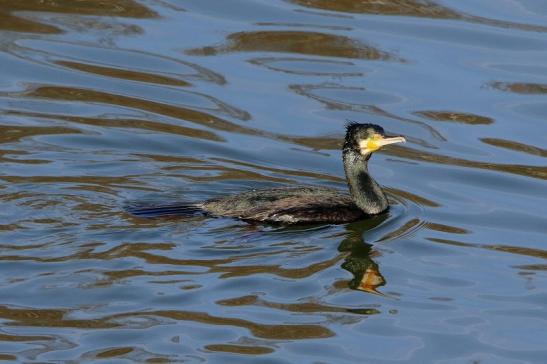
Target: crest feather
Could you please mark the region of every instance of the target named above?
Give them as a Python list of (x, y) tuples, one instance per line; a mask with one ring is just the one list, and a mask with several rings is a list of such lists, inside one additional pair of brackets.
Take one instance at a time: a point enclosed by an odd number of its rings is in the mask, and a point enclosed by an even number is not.
[(362, 125), (364, 125), (356, 121), (348, 119), (346, 119), (345, 128), (346, 126), (346, 132), (351, 131), (349, 130), (358, 127), (356, 126)]

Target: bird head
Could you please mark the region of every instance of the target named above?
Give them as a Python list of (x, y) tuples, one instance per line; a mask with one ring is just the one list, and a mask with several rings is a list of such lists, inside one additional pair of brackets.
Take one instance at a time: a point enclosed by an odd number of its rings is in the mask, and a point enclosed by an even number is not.
[(344, 146), (344, 151), (353, 151), (367, 158), (373, 153), (385, 146), (391, 144), (405, 142), (405, 138), (401, 136), (387, 136), (385, 133), (383, 128), (374, 124), (365, 124), (353, 122), (349, 122), (347, 126), (345, 141)]

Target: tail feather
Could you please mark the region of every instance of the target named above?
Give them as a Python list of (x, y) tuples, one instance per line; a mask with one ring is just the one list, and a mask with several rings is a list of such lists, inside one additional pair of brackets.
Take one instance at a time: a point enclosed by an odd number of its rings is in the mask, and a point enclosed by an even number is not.
[(199, 215), (204, 215), (205, 211), (196, 203), (182, 202), (177, 202), (177, 203), (161, 205), (147, 204), (132, 204), (125, 207), (125, 210), (130, 214), (141, 217), (151, 217), (174, 216), (187, 216), (187, 217)]

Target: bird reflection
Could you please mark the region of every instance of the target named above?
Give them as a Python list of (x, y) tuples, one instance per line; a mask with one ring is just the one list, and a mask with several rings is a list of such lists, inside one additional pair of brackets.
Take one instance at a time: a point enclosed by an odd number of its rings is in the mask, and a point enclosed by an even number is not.
[(376, 253), (372, 245), (365, 242), (364, 237), (365, 232), (375, 227), (388, 218), (388, 214), (382, 214), (373, 219), (352, 223), (346, 226), (347, 232), (345, 237), (338, 247), (338, 251), (349, 253), (341, 267), (353, 274), (353, 278), (349, 283), (349, 288), (375, 294), (383, 294), (376, 289), (386, 284), (386, 282), (379, 270), (379, 266), (372, 258)]

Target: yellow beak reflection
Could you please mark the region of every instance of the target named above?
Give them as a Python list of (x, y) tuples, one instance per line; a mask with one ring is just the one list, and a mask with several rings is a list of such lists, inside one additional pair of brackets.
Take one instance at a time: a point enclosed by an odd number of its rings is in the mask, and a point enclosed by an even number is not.
[(362, 278), (360, 284), (356, 288), (362, 291), (375, 294), (383, 295), (381, 292), (377, 291), (377, 288), (385, 284), (385, 280), (379, 271), (375, 267), (371, 267), (366, 270)]
[(366, 154), (374, 152), (378, 150), (382, 147), (386, 145), (397, 143), (402, 143), (407, 142), (405, 138), (400, 136), (394, 137), (385, 137), (381, 135), (377, 134), (373, 136), (364, 140), (360, 141), (359, 146), (360, 146), (361, 154)]

